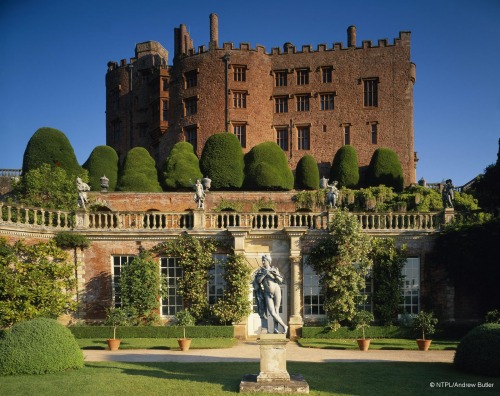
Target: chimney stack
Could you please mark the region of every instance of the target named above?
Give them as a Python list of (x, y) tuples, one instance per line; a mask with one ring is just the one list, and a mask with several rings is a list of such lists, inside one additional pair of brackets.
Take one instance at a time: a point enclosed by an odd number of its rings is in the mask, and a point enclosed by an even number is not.
[(348, 47), (356, 47), (356, 27), (352, 25), (348, 27), (347, 31), (347, 35)]
[(209, 19), (210, 17), (210, 43), (209, 47), (212, 48), (212, 46), (217, 49), (218, 45), (218, 17), (215, 13), (211, 13)]

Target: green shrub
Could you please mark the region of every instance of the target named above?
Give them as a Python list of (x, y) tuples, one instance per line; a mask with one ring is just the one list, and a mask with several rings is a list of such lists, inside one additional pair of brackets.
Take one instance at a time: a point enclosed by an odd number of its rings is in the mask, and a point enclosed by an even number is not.
[[(342, 327), (335, 331), (331, 331), (328, 327), (304, 326), (302, 329), (302, 338), (314, 338), (337, 339), (352, 339), (359, 338), (359, 331), (357, 330), (346, 327)], [(370, 338), (391, 338), (414, 339), (414, 334), (413, 330), (408, 328), (395, 326), (370, 326)]]
[(373, 155), (368, 168), (367, 177), (367, 186), (373, 186), (384, 185), (389, 187), (393, 187), (398, 192), (403, 190), (404, 184), (404, 180), (402, 167), (396, 153), (392, 150), (388, 148), (378, 148)]
[(336, 153), (333, 160), (330, 172), (330, 177), (332, 181), (336, 181), (339, 183), (339, 187), (356, 188), (359, 182), (359, 168), (357, 154), (355, 148), (350, 145), (343, 145)]
[(83, 170), (78, 163), (74, 150), (66, 136), (63, 132), (53, 128), (44, 127), (37, 130), (30, 139), (25, 150), (23, 159), (22, 174), (26, 174), (31, 170), (39, 168), (43, 164), (48, 164), (52, 166), (59, 167), (65, 170), (69, 176), (73, 178), (84, 174)]
[(206, 142), (203, 149), (200, 161), (200, 167), (203, 174), (211, 179), (211, 189), (218, 190), (229, 190), (238, 189), (242, 187), (244, 179), (244, 158), (240, 143), (237, 137), (231, 133), (219, 133), (209, 137)]
[(245, 156), (245, 184), (248, 189), (253, 190), (289, 190), (293, 189), (294, 181), (293, 174), (289, 167), (284, 151), (274, 142), (264, 142), (253, 147)]
[(187, 142), (179, 142), (174, 145), (163, 165), (162, 169), (165, 187), (170, 190), (187, 189), (192, 190), (197, 179), (202, 179), (203, 176), (200, 170), (199, 160), (195, 153), (192, 145)]
[(82, 368), (84, 362), (83, 355), (72, 333), (65, 327), (52, 319), (38, 318), (33, 320), (19, 323), (6, 332), (5, 336), (0, 342), (0, 375), (36, 374), (54, 373), (65, 370)]
[(454, 360), (454, 366), (460, 370), (467, 372), (483, 375), (496, 376), (500, 376), (500, 324), (483, 324), (470, 331), (461, 341), (457, 349)]
[(316, 161), (312, 155), (304, 155), (297, 164), (295, 182), (296, 180), (296, 188), (303, 190), (315, 190), (319, 189), (319, 171), (318, 166)]
[(90, 241), (85, 235), (72, 232), (64, 231), (58, 233), (54, 238), (55, 242), (58, 247), (63, 249), (67, 248), (76, 249), (76, 248), (85, 249), (90, 246)]
[(83, 164), (83, 168), (88, 170), (89, 178), (89, 184), (92, 191), (101, 191), (101, 185), (100, 178), (105, 175), (109, 180), (109, 184), (108, 191), (115, 191), (118, 177), (118, 163), (119, 159), (117, 153), (111, 146), (102, 145), (94, 148), (86, 162)]
[(142, 147), (135, 147), (128, 152), (125, 158), (122, 172), (117, 189), (121, 191), (148, 192), (161, 192), (162, 190), (158, 181), (158, 177), (154, 159), (150, 155), (146, 149)]

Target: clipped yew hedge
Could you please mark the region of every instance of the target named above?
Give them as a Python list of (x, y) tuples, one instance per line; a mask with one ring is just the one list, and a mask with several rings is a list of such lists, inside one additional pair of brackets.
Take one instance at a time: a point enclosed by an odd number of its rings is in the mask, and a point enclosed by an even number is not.
[(52, 319), (42, 318), (17, 323), (10, 330), (6, 330), (0, 340), (0, 375), (38, 374), (53, 373), (70, 369), (82, 368), (84, 364), (83, 355), (72, 333), (64, 326)]
[(173, 147), (165, 161), (162, 168), (164, 185), (169, 190), (187, 189), (191, 191), (197, 179), (202, 179), (203, 176), (200, 170), (199, 160), (195, 153), (192, 144), (185, 142), (178, 142)]
[(158, 180), (158, 176), (154, 160), (146, 149), (142, 147), (135, 147), (128, 152), (125, 158), (121, 176), (118, 183), (117, 190), (121, 191), (142, 192), (163, 192)]
[[(304, 326), (302, 329), (302, 338), (312, 338), (335, 339), (348, 339), (359, 338), (360, 334), (360, 330), (356, 330), (346, 327), (342, 327), (336, 331), (332, 331), (327, 328), (323, 327)], [(367, 337), (372, 338), (390, 338), (413, 339), (416, 337), (413, 328), (393, 326), (372, 326), (364, 331), (366, 331)]]
[(339, 186), (339, 187), (356, 188), (359, 182), (359, 167), (357, 153), (354, 147), (350, 145), (343, 145), (336, 153), (334, 157), (330, 171), (330, 175), (331, 181), (337, 181)]
[[(183, 328), (179, 326), (118, 326), (116, 332), (116, 337), (125, 339), (128, 338), (179, 338), (183, 336)], [(189, 327), (186, 327), (186, 335), (190, 338), (234, 338), (234, 331), (232, 326), (197, 326)], [(113, 334), (113, 326), (75, 326), (68, 328), (76, 338), (98, 338), (105, 339), (112, 338)]]
[(302, 190), (319, 190), (319, 183), (320, 179), (318, 166), (316, 161), (312, 155), (307, 154), (302, 157), (297, 164), (295, 181), (296, 183), (296, 188)]
[(392, 149), (386, 148), (379, 148), (374, 152), (369, 165), (367, 175), (367, 185), (377, 187), (375, 186), (384, 185), (388, 187), (393, 187), (395, 191), (400, 192), (403, 190), (404, 184), (404, 178), (401, 163), (396, 153)]
[(113, 147), (102, 145), (94, 148), (86, 162), (83, 164), (83, 168), (88, 170), (89, 178), (89, 184), (92, 191), (101, 191), (101, 185), (100, 178), (105, 175), (109, 180), (109, 186), (108, 191), (114, 191), (116, 187), (118, 175), (118, 164), (119, 158)]

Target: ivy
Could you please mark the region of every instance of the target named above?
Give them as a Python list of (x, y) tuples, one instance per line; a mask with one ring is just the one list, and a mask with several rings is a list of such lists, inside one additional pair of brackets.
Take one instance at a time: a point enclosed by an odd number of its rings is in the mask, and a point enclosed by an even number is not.
[(276, 202), (271, 199), (266, 200), (265, 198), (259, 198), (259, 200), (254, 204), (252, 204), (252, 210), (253, 212), (264, 211), (275, 211), (276, 209)]
[(241, 201), (237, 201), (227, 200), (223, 197), (213, 210), (214, 212), (231, 211), (242, 212), (244, 203)]

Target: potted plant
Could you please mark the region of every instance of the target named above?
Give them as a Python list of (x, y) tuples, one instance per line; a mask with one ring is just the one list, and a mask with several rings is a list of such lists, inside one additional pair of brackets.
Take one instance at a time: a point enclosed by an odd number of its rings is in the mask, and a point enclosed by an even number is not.
[(180, 348), (183, 351), (188, 351), (190, 347), (191, 342), (191, 338), (186, 338), (186, 326), (195, 326), (195, 320), (187, 308), (176, 313), (175, 317), (177, 326), (183, 326), (183, 338), (180, 338), (177, 340)]
[(112, 307), (107, 310), (107, 315), (106, 320), (104, 324), (113, 326), (113, 338), (107, 340), (108, 346), (111, 351), (115, 351), (118, 350), (122, 339), (116, 339), (116, 330), (117, 326), (127, 325), (128, 321), (128, 317), (126, 312), (120, 308)]
[(430, 336), (435, 333), (435, 327), (438, 321), (434, 316), (432, 312), (421, 311), (413, 318), (413, 326), (415, 330), (422, 334), (422, 338), (416, 340), (419, 350), (423, 351), (427, 351), (431, 344), (432, 340), (426, 338), (426, 334)]
[(372, 321), (374, 321), (374, 317), (372, 313), (363, 309), (362, 311), (357, 312), (355, 316), (353, 321), (355, 326), (357, 330), (362, 329), (362, 338), (358, 338), (357, 341), (359, 349), (363, 351), (368, 351), (370, 343), (370, 339), (365, 337), (365, 329), (369, 328)]

